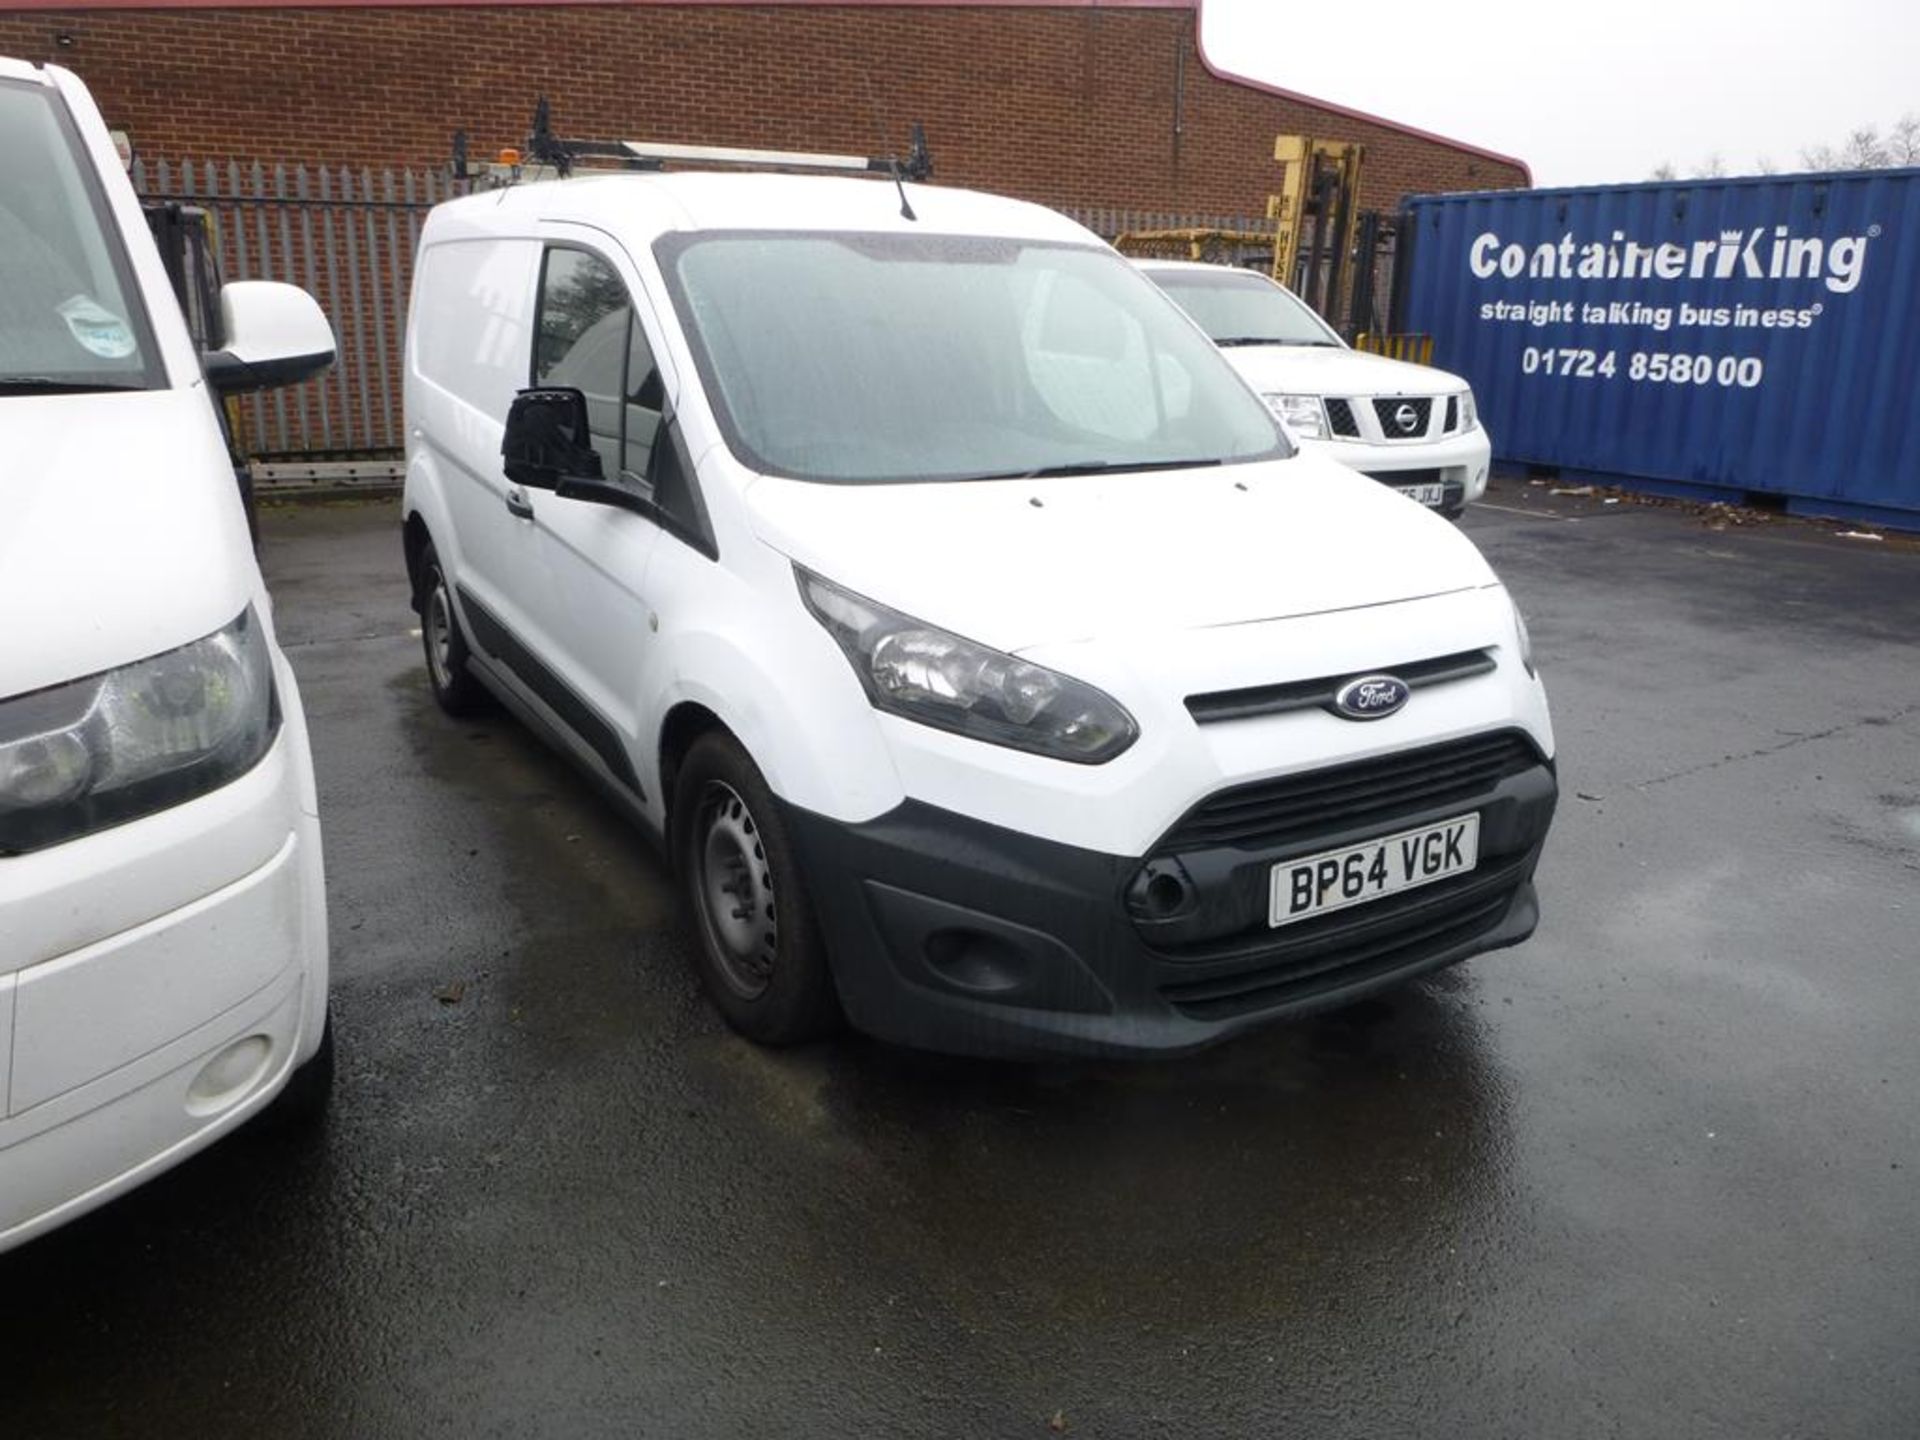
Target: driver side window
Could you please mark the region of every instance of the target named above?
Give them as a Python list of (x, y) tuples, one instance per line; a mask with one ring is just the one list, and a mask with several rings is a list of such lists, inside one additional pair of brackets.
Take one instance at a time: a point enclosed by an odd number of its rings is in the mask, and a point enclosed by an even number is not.
[(586, 396), (591, 441), (602, 462), (604, 477), (628, 486), (653, 502), (662, 516), (688, 534), (705, 534), (704, 514), (678, 446), (664, 420), (667, 407), (664, 379), (628, 292), (617, 271), (602, 258), (581, 248), (548, 246), (542, 268), (531, 380), (534, 385), (577, 388)]
[(591, 439), (608, 479), (620, 478), (623, 470), (623, 395), (633, 309), (620, 276), (604, 260), (583, 250), (550, 246), (543, 265), (532, 377), (534, 385), (578, 388), (586, 397)]

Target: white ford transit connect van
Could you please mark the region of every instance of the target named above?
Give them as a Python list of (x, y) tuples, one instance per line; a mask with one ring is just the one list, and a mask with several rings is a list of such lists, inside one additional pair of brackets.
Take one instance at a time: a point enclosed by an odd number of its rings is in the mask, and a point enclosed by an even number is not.
[(334, 338), (317, 305), (300, 290), (261, 282), (226, 286), (221, 298), (225, 348), (204, 357), (195, 349), (138, 203), (87, 90), (67, 72), (0, 59), (0, 625), (0, 1251), (81, 1213), (191, 1154), (266, 1105), (290, 1082), (310, 1101), (325, 1085), (327, 957), (320, 837), (306, 731), (293, 675), (280, 651), (211, 392), (301, 379), (331, 362)]
[(491, 693), (558, 745), (666, 847), (685, 885), (707, 989), (737, 1029), (772, 1044), (814, 1036), (836, 1018), (911, 1046), (997, 1055), (1163, 1053), (1192, 1048), (1272, 1018), (1349, 1002), (1393, 981), (1523, 939), (1537, 923), (1532, 877), (1555, 803), (1552, 729), (1519, 614), (1483, 559), (1455, 527), (1347, 469), (1303, 454), (1182, 311), (1098, 238), (1047, 209), (979, 194), (853, 178), (691, 173), (593, 176), (519, 186), (441, 204), (424, 225), (407, 337), (405, 551), (435, 695), (457, 713)]
[(1354, 351), (1295, 294), (1261, 273), (1214, 264), (1142, 260), (1139, 267), (1189, 313), (1226, 352), (1230, 363), (1285, 421), (1303, 446), (1356, 469), (1428, 506), (1455, 516), (1485, 492), (1491, 457), (1490, 439), (1478, 419), (1473, 393), (1465, 380), (1444, 370)]

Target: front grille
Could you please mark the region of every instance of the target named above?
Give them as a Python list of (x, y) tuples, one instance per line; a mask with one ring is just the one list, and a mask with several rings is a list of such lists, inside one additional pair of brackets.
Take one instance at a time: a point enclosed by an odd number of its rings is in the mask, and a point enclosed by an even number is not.
[(1328, 398), (1325, 402), (1331, 433), (1336, 436), (1357, 439), (1360, 435), (1360, 430), (1350, 402), (1344, 398)]
[[(1383, 438), (1390, 440), (1405, 440), (1423, 438), (1427, 432), (1431, 416), (1432, 397), (1400, 397), (1396, 398), (1377, 398), (1372, 401)], [(1399, 416), (1403, 409), (1410, 410), (1414, 422), (1410, 427), (1402, 425)]]
[(1502, 731), (1234, 787), (1208, 797), (1177, 823), (1154, 849), (1158, 855), (1221, 847), (1272, 847), (1474, 799), (1504, 779), (1540, 762), (1529, 740), (1517, 731)]
[(1161, 985), (1160, 993), (1186, 1016), (1213, 1021), (1295, 1002), (1321, 992), (1389, 975), (1485, 934), (1504, 918), (1526, 864), (1522, 858), (1352, 911), (1340, 912), (1298, 926), (1299, 933), (1273, 932), (1279, 947), (1253, 964), (1200, 978)]
[(1495, 662), (1489, 650), (1465, 651), (1390, 667), (1377, 671), (1356, 671), (1340, 675), (1192, 695), (1184, 703), (1197, 723), (1207, 724), (1317, 707), (1331, 708), (1338, 689), (1348, 681), (1368, 674), (1383, 673), (1397, 677), (1413, 689), (1474, 677), (1495, 669)]
[(1459, 404), (1457, 396), (1448, 396), (1444, 414), (1443, 433), (1453, 433), (1458, 427), (1458, 416)]

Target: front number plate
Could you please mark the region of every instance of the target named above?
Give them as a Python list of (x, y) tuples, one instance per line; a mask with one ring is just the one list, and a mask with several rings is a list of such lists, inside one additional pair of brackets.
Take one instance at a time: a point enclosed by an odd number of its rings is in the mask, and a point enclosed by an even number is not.
[(1471, 871), (1477, 864), (1479, 817), (1477, 813), (1373, 840), (1351, 848), (1280, 862), (1273, 867), (1270, 877), (1270, 927), (1277, 927)]
[(1438, 509), (1445, 505), (1446, 497), (1446, 487), (1444, 483), (1433, 483), (1392, 487), (1407, 497), (1426, 507)]

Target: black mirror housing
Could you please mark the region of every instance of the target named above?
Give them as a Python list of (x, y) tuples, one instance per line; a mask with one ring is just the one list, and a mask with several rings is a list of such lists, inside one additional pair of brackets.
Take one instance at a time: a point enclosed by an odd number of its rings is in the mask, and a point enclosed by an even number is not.
[(603, 481), (602, 458), (592, 446), (586, 397), (579, 389), (568, 387), (536, 387), (518, 392), (509, 409), (502, 445), (504, 471), (508, 481), (530, 488), (555, 490), (568, 481)]

